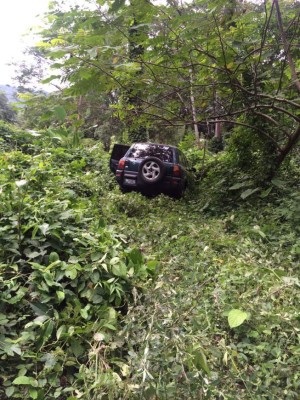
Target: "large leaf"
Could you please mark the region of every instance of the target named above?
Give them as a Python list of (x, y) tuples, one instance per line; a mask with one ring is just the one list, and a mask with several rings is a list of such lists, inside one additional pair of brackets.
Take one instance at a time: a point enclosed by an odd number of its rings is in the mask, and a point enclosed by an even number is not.
[(248, 314), (245, 312), (241, 310), (237, 309), (233, 309), (229, 312), (228, 317), (228, 321), (230, 328), (234, 328), (239, 326), (248, 318)]
[(61, 106), (57, 106), (55, 107), (54, 108), (54, 113), (57, 118), (58, 119), (63, 122), (64, 121), (66, 117), (66, 113), (65, 109)]
[(115, 276), (122, 277), (126, 277), (127, 272), (127, 268), (125, 264), (124, 263), (120, 263), (120, 264), (113, 265), (112, 270), (112, 271)]
[(13, 382), (13, 384), (18, 385), (28, 385), (36, 387), (38, 386), (38, 384), (36, 380), (34, 378), (25, 376), (18, 376)]

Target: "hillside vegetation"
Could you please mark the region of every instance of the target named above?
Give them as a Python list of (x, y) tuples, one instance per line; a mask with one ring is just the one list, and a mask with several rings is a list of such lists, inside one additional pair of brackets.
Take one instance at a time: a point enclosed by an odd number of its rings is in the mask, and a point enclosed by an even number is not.
[[(299, 368), (299, 282), (298, 275), (300, 251), (299, 166), (296, 154), (271, 183), (259, 186), (235, 169), (228, 154), (206, 155), (205, 174), (181, 201), (161, 195), (150, 199), (137, 193), (121, 194), (108, 168), (108, 155), (97, 141), (87, 141), (76, 147), (64, 146), (48, 134), (27, 133), (6, 124), (1, 124), (0, 195), (0, 373), (1, 379), (0, 398), (49, 399), (73, 400), (84, 399), (297, 399), (300, 385)], [(186, 154), (197, 169), (202, 162), (203, 151), (187, 149)]]
[[(297, 400), (300, 392), (300, 317), (299, 313), (300, 207), (300, 87), (299, 70), (300, 4), (298, 0), (268, 0), (264, 1), (220, 0), (100, 0), (60, 1), (53, 0), (39, 28), (36, 46), (26, 50), (32, 61), (21, 62), (17, 77), (21, 107), (12, 110), (5, 95), (0, 93), (0, 399), (80, 400)], [(147, 197), (135, 192), (122, 194), (108, 167), (110, 149), (116, 143), (131, 144), (135, 142), (167, 143), (177, 146), (184, 152), (194, 174), (194, 182), (180, 201), (163, 195)], [(56, 89), (50, 93), (31, 90), (40, 81)]]

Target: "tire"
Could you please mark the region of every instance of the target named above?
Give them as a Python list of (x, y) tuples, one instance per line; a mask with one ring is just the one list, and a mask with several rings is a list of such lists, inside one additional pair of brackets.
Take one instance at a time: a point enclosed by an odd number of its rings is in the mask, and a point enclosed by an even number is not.
[(160, 182), (164, 176), (166, 171), (165, 165), (163, 163), (159, 158), (153, 157), (147, 157), (141, 164), (139, 170), (139, 175), (138, 175), (141, 181), (148, 184), (154, 184)]

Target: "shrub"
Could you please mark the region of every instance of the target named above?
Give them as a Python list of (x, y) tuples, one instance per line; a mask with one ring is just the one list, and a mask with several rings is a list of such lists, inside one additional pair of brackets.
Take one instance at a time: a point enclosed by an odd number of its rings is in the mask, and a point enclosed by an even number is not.
[(94, 391), (115, 390), (115, 385), (120, 381), (116, 355), (114, 364), (105, 358), (103, 350), (112, 339), (118, 327), (119, 312), (124, 311), (132, 296), (132, 289), (139, 286), (152, 270), (146, 264), (143, 256), (137, 248), (127, 246), (124, 237), (105, 223), (99, 204), (110, 179), (106, 165), (107, 160), (100, 148), (79, 149), (67, 154), (59, 149), (48, 149), (33, 157), (18, 151), (4, 153), (0, 160), (0, 338), (0, 374), (3, 380), (0, 394), (12, 398), (52, 399), (57, 398), (64, 399), (74, 392), (83, 392), (86, 399)]

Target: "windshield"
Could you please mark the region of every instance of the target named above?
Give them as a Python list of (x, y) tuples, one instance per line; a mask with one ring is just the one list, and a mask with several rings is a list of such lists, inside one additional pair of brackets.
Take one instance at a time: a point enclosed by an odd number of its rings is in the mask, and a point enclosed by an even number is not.
[(141, 158), (152, 157), (150, 156), (156, 157), (165, 162), (173, 162), (173, 152), (171, 147), (162, 145), (144, 144), (135, 144), (131, 149), (127, 155), (127, 157), (134, 158)]

